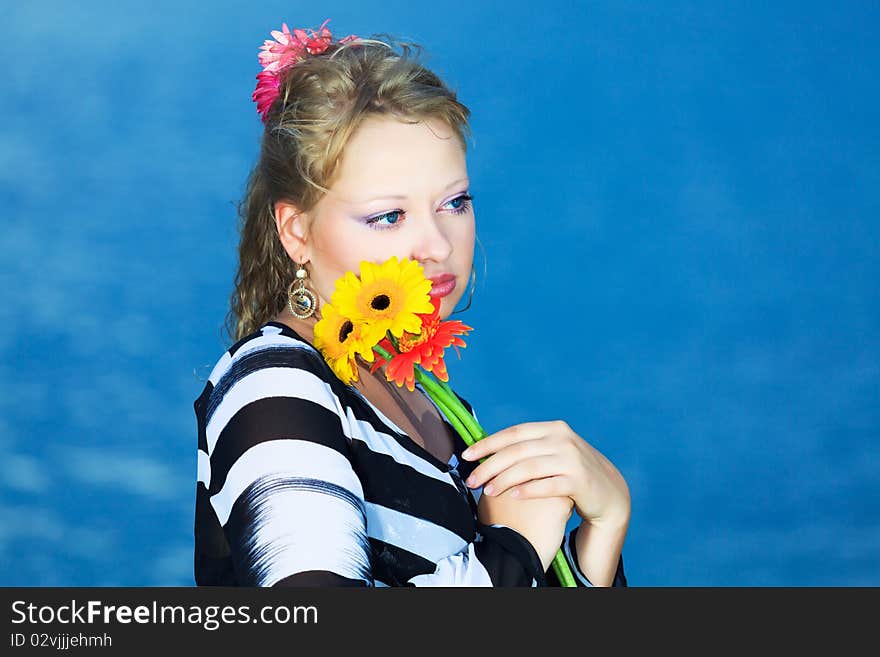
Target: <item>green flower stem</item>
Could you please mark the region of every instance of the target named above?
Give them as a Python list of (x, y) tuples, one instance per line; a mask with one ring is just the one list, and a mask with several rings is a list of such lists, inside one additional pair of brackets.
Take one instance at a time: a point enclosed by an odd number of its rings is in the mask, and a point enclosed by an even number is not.
[(552, 566), (557, 577), (560, 581), (561, 587), (577, 587), (573, 574), (561, 548), (557, 550), (557, 551), (552, 562)]
[(450, 389), (444, 388), (434, 376), (424, 371), (418, 364), (415, 368), (415, 377), (435, 401), (443, 405), (444, 411), (448, 409), (459, 422), (465, 426), (467, 432), (461, 434), (468, 446), (472, 445), (478, 440), (488, 435), (457, 397)]
[[(484, 428), (480, 425), (458, 398), (449, 385), (427, 372), (417, 364), (414, 369), (415, 377), (435, 402), (465, 442), (469, 446), (488, 435)], [(574, 576), (561, 548), (557, 552), (552, 562), (552, 566), (562, 587), (576, 587)], [(378, 344), (372, 348), (385, 359), (386, 363), (391, 361), (392, 355)], [(482, 457), (480, 463), (484, 462), (489, 457)]]
[(458, 420), (468, 428), (468, 435), (463, 437), (469, 446), (488, 435), (485, 430), (461, 402), (457, 396), (447, 384), (417, 365), (415, 369), (415, 375), (418, 380), (435, 401), (440, 400), (457, 416)]
[(465, 424), (463, 424), (456, 413), (449, 406), (446, 400), (430, 395), (445, 416), (468, 445), (474, 444), (475, 440), (470, 434)]
[[(416, 364), (414, 370), (415, 378), (420, 382), (429, 395), (441, 409), (468, 446), (472, 445), (481, 438), (487, 436), (486, 432), (464, 406), (448, 386), (442, 386), (438, 380)], [(392, 360), (392, 355), (381, 346), (375, 345), (374, 350), (387, 361)]]

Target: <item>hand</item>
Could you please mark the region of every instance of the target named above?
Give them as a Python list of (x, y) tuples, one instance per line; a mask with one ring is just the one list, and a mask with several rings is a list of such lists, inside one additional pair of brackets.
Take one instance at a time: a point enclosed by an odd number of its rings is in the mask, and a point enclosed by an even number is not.
[(515, 530), (532, 544), (541, 562), (543, 572), (547, 572), (564, 538), (567, 522), (571, 515), (573, 506), (572, 498), (565, 496), (546, 498), (519, 499), (511, 497), (510, 493), (503, 493), (499, 495), (481, 495), (478, 504), (478, 519), (485, 525), (502, 524)]
[(555, 421), (521, 423), (487, 436), (467, 449), (466, 461), (489, 457), (473, 471), (466, 484), (474, 489), (484, 484), (483, 495), (498, 495), (509, 491), (512, 498), (523, 499), (568, 496), (572, 499), (578, 515), (593, 526), (608, 523), (618, 525), (628, 522), (630, 511), (630, 496), (625, 480), (609, 460), (572, 430), (565, 421)]

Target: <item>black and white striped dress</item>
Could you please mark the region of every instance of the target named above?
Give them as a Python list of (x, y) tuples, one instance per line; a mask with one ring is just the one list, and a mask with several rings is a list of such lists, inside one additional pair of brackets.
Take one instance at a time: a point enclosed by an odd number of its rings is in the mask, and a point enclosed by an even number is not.
[[(412, 440), (354, 387), (347, 386), (336, 377), (319, 352), (288, 326), (271, 321), (236, 343), (216, 362), (202, 393), (194, 403), (198, 429), (198, 463), (194, 531), (194, 573), (197, 586), (560, 586), (552, 567), (545, 572), (535, 549), (518, 531), (500, 524), (485, 525), (477, 519), (477, 503), (482, 489), (468, 489), (462, 482), (479, 463), (458, 460), (466, 444), (456, 433), (454, 455), (445, 464)], [(567, 534), (562, 546), (579, 586), (591, 586), (574, 558), (576, 527)], [(614, 585), (626, 586), (621, 557)]]

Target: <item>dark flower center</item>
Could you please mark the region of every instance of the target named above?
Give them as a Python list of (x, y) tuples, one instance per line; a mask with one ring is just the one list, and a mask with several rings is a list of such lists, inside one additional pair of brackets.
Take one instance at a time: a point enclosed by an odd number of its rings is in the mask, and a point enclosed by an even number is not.
[(371, 304), (371, 308), (375, 310), (383, 310), (387, 309), (390, 305), (390, 299), (387, 295), (381, 294), (383, 295), (378, 295), (372, 299)]
[(345, 341), (352, 331), (353, 329), (353, 324), (350, 320), (346, 320), (340, 327), (339, 336), (339, 340), (340, 344), (345, 342)]

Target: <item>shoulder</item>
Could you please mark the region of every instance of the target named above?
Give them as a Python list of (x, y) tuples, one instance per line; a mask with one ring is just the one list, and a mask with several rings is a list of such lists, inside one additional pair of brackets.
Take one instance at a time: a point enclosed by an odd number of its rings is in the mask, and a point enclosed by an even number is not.
[(312, 370), (319, 374), (327, 368), (320, 353), (310, 344), (288, 327), (272, 322), (268, 322), (252, 333), (240, 339), (226, 350), (217, 361), (209, 377), (209, 381), (215, 389), (225, 382), (228, 383), (254, 370), (286, 366)]
[(243, 403), (278, 397), (305, 399), (325, 407), (328, 411), (335, 412), (340, 410), (339, 396), (344, 385), (335, 375), (318, 350), (288, 327), (274, 322), (268, 322), (256, 331), (244, 337), (228, 348), (216, 361), (201, 396), (196, 401), (196, 410), (205, 424), (209, 424), (220, 405), (240, 407)]

